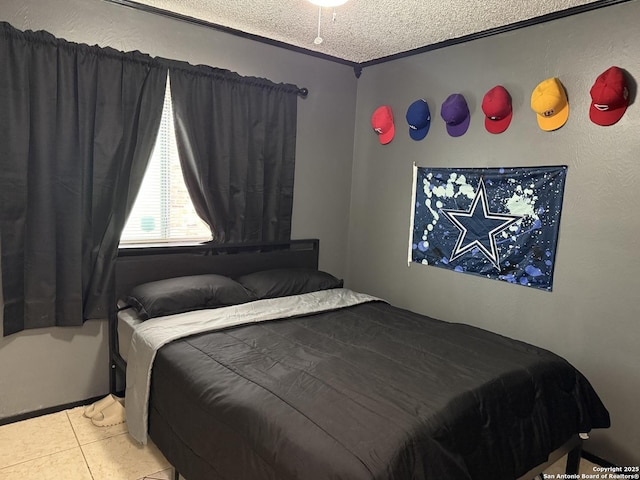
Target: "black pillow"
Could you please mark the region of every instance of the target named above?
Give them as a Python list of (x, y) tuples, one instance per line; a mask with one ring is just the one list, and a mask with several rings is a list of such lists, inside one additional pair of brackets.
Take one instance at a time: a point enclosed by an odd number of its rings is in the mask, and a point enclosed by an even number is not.
[(178, 277), (146, 283), (137, 286), (122, 300), (137, 310), (140, 318), (144, 319), (202, 309), (234, 305), (256, 300), (255, 296), (241, 285), (228, 277), (212, 274)]
[(326, 272), (311, 269), (299, 268), (291, 268), (289, 269), (277, 269), (261, 271), (245, 275), (237, 278), (238, 282), (260, 299), (279, 297), (306, 293), (323, 290), (343, 287), (343, 281)]

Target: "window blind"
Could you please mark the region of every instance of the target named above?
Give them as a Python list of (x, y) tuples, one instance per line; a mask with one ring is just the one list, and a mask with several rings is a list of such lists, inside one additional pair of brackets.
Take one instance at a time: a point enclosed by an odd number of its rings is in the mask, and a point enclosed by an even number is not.
[(139, 192), (121, 237), (121, 244), (142, 243), (156, 243), (208, 241), (212, 238), (209, 227), (202, 221), (196, 213), (186, 188), (179, 160), (175, 136), (170, 86), (168, 79), (165, 96), (162, 117), (154, 150), (151, 157)]

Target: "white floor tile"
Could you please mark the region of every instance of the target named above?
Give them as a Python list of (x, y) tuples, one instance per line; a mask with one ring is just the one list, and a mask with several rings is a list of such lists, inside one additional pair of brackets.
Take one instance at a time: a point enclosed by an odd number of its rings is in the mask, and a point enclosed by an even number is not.
[(94, 480), (136, 480), (148, 475), (165, 470), (172, 467), (151, 441), (145, 446), (140, 445), (127, 434), (122, 434), (103, 440), (86, 444), (81, 447)]
[(0, 469), (0, 479), (5, 480), (92, 480), (90, 473), (79, 446), (72, 449), (31, 460), (8, 467)]
[(174, 478), (174, 472), (172, 468), (171, 468), (149, 475), (147, 475), (140, 479), (141, 480), (173, 480)]
[(67, 450), (79, 445), (66, 413), (64, 411), (2, 426), (0, 426), (0, 468), (6, 467)]

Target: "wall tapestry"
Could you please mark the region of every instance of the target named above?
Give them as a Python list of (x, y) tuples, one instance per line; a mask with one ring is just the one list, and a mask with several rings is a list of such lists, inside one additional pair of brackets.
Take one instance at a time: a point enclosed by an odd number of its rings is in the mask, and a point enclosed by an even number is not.
[(413, 207), (409, 251), (409, 261), (551, 291), (556, 247), (567, 166), (521, 168), (423, 168), (414, 166)]

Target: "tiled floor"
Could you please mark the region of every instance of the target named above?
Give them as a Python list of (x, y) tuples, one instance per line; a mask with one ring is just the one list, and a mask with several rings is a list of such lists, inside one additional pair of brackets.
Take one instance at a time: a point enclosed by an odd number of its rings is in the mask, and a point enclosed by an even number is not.
[[(0, 427), (0, 480), (172, 480), (174, 471), (155, 445), (139, 446), (127, 433), (126, 424), (109, 427), (95, 427), (90, 420), (82, 415), (84, 406)], [(565, 457), (544, 472), (555, 476), (564, 472)], [(594, 465), (583, 459), (580, 466), (580, 473), (592, 474)]]
[(76, 408), (11, 424), (0, 426), (0, 480), (127, 480), (150, 479), (173, 480), (173, 471), (169, 463), (152, 442), (145, 446), (138, 445), (127, 433), (126, 423), (110, 427), (95, 427), (90, 420), (82, 415), (84, 407)]

